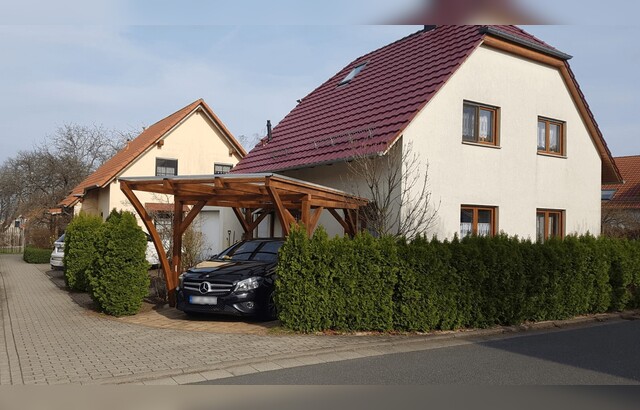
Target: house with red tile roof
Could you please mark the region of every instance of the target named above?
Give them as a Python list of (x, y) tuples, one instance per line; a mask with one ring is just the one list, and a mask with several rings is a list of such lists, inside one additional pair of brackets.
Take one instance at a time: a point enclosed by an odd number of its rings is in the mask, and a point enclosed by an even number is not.
[[(363, 158), (386, 160), (391, 154), (411, 150), (420, 158), (422, 168), (428, 166), (428, 184), (436, 218), (427, 234), (445, 238), (469, 234), (490, 235), (500, 231), (533, 239), (575, 233), (600, 233), (600, 184), (621, 182), (621, 175), (569, 64), (570, 56), (515, 26), (426, 26), (422, 30), (355, 59), (304, 98), (233, 170), (238, 173), (274, 172), (368, 196), (361, 188), (366, 184), (353, 173), (350, 164)], [(332, 233), (340, 233), (340, 227), (323, 215), (321, 222)], [(397, 201), (393, 210), (399, 221), (410, 215)]]
[[(228, 172), (232, 168), (246, 155), (246, 151), (204, 100), (199, 99), (148, 127), (140, 134), (77, 186), (73, 190), (59, 205), (65, 208), (71, 208), (75, 214), (82, 212), (99, 215), (105, 219), (113, 208), (135, 211), (120, 189), (118, 178), (124, 177), (190, 175), (198, 175)], [(227, 208), (205, 207), (196, 226), (202, 230), (205, 237), (205, 253), (217, 253), (230, 244), (234, 232), (240, 237), (243, 232), (232, 212)], [(140, 193), (140, 199), (150, 213), (156, 215), (156, 224), (171, 225), (172, 198), (148, 193)]]
[(624, 181), (623, 183), (602, 185), (602, 216), (603, 232), (609, 235), (616, 236), (626, 236), (636, 238), (640, 238), (640, 155), (631, 156), (615, 157), (614, 159)]

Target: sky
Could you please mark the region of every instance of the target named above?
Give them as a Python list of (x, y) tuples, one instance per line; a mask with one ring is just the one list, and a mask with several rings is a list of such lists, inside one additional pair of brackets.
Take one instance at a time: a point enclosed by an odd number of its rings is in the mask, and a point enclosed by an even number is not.
[[(94, 124), (122, 131), (138, 131), (199, 98), (204, 98), (235, 136), (265, 134), (267, 119), (275, 125), (306, 95), (357, 57), (418, 30), (422, 26), (376, 25), (351, 24), (363, 21), (378, 22), (398, 8), (410, 7), (417, 0), (397, 0), (393, 9), (387, 2), (358, 0), (347, 2), (328, 0), (320, 3), (283, 0), (278, 8), (260, 8), (265, 2), (254, 2), (254, 7), (242, 9), (241, 2), (184, 0), (176, 10), (175, 3), (162, 0), (76, 2), (72, 0), (59, 0), (57, 9), (36, 0), (25, 0), (19, 5), (11, 4), (0, 17), (0, 162), (22, 150), (28, 150), (64, 123)], [(621, 18), (597, 18), (601, 2), (584, 1), (573, 18), (572, 24), (523, 27), (528, 31), (574, 57), (570, 62), (614, 156), (640, 154), (640, 82), (636, 79), (640, 62), (640, 26)], [(562, 15), (563, 3), (538, 0), (541, 11), (549, 4)], [(59, 13), (66, 5), (72, 13)], [(24, 13), (31, 7), (39, 12)]]

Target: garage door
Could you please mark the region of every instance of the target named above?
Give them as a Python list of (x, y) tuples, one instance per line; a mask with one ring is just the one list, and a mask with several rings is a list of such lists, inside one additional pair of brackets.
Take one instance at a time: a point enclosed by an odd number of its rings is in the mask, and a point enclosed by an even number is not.
[(223, 250), (220, 243), (221, 232), (220, 231), (220, 212), (217, 210), (208, 210), (200, 213), (200, 228), (204, 237), (204, 242), (202, 259), (206, 259), (212, 255), (216, 254)]

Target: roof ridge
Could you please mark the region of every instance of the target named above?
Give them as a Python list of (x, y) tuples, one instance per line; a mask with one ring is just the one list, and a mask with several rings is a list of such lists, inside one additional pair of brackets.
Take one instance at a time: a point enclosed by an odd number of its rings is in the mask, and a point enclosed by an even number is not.
[[(143, 132), (147, 129), (161, 122), (170, 118), (171, 117), (192, 106), (196, 106), (201, 104), (205, 102), (204, 101), (201, 97), (199, 99), (191, 103), (190, 103), (183, 107), (170, 114), (155, 122), (146, 128)], [(142, 132), (138, 135), (139, 137), (142, 133)], [(194, 109), (192, 109), (188, 111), (192, 111)]]

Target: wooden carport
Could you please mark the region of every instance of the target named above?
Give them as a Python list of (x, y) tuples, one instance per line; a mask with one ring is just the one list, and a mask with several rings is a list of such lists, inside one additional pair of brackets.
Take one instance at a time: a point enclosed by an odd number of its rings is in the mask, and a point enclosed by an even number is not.
[[(175, 290), (178, 284), (183, 234), (196, 217), (205, 206), (231, 207), (242, 226), (246, 240), (253, 237), (253, 232), (269, 213), (276, 214), (281, 224), (283, 236), (287, 236), (293, 223), (300, 221), (306, 228), (307, 234), (311, 236), (324, 209), (328, 210), (344, 229), (345, 233), (351, 236), (356, 235), (360, 207), (366, 205), (367, 200), (341, 191), (276, 174), (268, 174), (234, 174), (195, 176), (155, 177), (132, 177), (119, 179), (121, 189), (139, 215), (152, 238), (165, 276), (171, 306), (175, 306)], [(170, 263), (152, 219), (134, 191), (139, 191), (170, 195), (174, 197), (174, 209), (172, 258)], [(186, 205), (192, 206), (185, 216), (182, 208)]]

